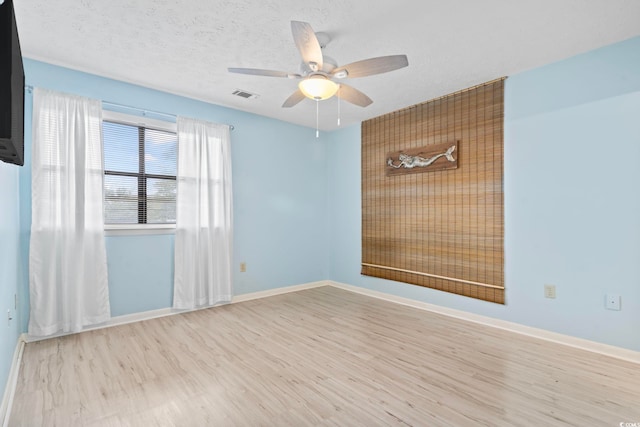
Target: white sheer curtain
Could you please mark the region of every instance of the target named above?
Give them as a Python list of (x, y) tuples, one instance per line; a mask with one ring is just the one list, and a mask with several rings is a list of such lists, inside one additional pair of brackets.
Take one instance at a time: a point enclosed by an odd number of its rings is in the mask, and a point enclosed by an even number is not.
[(232, 297), (231, 261), (232, 257), (232, 196), (230, 142), (229, 127), (197, 120), (179, 117), (177, 122), (178, 130), (177, 222), (176, 226), (175, 247), (174, 308), (187, 309), (230, 301)]
[(30, 287), (30, 304), (29, 335), (44, 336), (59, 332), (76, 332), (85, 326), (104, 322), (110, 318), (106, 256), (103, 226), (103, 171), (101, 127), (101, 105), (98, 101), (36, 88), (34, 92), (32, 164), (32, 220), (29, 265)]

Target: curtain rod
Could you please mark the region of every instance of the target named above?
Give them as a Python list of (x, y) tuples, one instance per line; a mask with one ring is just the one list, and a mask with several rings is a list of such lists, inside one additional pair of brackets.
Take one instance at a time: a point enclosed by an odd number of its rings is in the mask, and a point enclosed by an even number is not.
[[(146, 116), (147, 113), (168, 117), (176, 119), (177, 115), (167, 113), (133, 107), (121, 104), (111, 102), (107, 101), (102, 101), (102, 103), (113, 107), (122, 108), (139, 111), (142, 112), (143, 116)], [(31, 85), (25, 85), (25, 89), (31, 93), (34, 87)], [(232, 131), (236, 128), (232, 125), (228, 125)]]

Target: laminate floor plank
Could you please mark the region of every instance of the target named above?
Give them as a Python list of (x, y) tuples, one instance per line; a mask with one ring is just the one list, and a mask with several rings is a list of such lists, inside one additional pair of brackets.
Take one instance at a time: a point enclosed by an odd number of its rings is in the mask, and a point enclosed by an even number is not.
[(422, 426), (553, 426), (618, 425), (622, 422), (640, 423), (640, 365), (389, 302), (330, 287), (323, 287), (31, 343), (25, 347), (9, 426), (354, 426), (399, 425)]

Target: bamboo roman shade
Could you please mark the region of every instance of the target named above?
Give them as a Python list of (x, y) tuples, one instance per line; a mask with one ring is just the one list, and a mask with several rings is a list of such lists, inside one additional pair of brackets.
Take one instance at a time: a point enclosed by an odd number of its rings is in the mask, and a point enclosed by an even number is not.
[[(362, 129), (362, 274), (423, 286), (498, 303), (504, 303), (503, 150), (503, 108), (504, 78), (363, 122)], [(453, 146), (430, 166), (421, 170), (413, 166), (404, 173), (389, 167), (393, 153), (416, 154)]]

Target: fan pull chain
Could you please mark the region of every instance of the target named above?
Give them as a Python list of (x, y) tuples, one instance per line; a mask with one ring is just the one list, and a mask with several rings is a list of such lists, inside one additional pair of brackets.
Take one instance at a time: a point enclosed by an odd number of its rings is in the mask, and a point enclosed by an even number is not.
[(340, 126), (341, 104), (341, 99), (340, 95), (341, 85), (338, 85), (338, 113), (337, 126)]
[(319, 138), (319, 100), (316, 100), (316, 138)]

